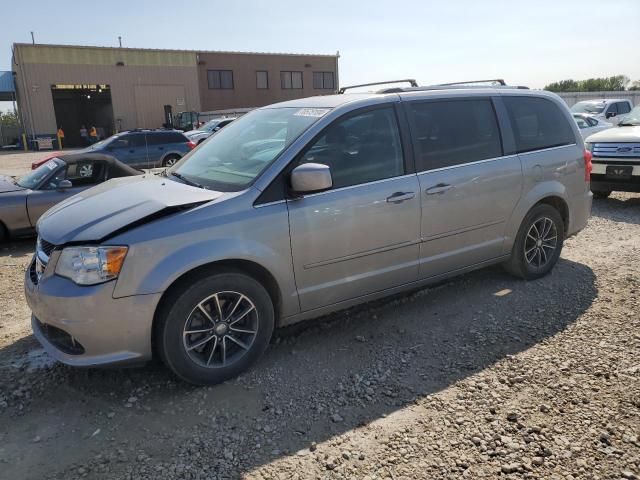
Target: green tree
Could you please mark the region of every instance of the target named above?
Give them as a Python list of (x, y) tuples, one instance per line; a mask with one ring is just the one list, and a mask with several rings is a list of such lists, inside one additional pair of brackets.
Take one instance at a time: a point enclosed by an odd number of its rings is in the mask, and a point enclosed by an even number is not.
[(614, 75), (616, 76), (597, 78), (591, 78), (584, 80), (580, 80), (576, 81), (571, 79), (552, 83), (546, 86), (545, 85), (545, 90), (556, 92), (579, 92), (602, 91), (624, 91), (630, 80), (627, 76), (623, 75)]
[(17, 115), (15, 112), (11, 111), (1, 112), (0, 110), (0, 123), (4, 126), (11, 126), (18, 125), (19, 123)]

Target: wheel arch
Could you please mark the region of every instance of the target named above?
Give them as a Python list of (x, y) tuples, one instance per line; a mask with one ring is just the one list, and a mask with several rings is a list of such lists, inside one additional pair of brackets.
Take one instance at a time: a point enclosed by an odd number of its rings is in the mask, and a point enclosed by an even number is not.
[(200, 265), (185, 272), (175, 279), (163, 293), (155, 309), (151, 331), (152, 352), (154, 356), (157, 356), (157, 351), (155, 343), (156, 332), (160, 317), (174, 294), (181, 288), (195, 281), (199, 278), (209, 273), (217, 273), (233, 271), (243, 273), (251, 277), (260, 283), (267, 291), (272, 301), (274, 308), (274, 313), (277, 325), (282, 307), (282, 293), (275, 278), (271, 272), (263, 266), (251, 260), (237, 259), (226, 259), (214, 261)]

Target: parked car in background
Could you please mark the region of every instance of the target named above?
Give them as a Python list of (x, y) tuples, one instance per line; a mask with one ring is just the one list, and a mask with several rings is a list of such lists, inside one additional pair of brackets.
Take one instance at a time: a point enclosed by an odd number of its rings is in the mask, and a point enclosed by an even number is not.
[(629, 99), (596, 99), (581, 101), (576, 103), (570, 109), (572, 113), (582, 113), (590, 115), (594, 117), (598, 120), (606, 121), (613, 124), (617, 124), (620, 117), (632, 111), (633, 105)]
[(587, 114), (573, 113), (572, 115), (577, 124), (583, 139), (585, 139), (589, 136), (600, 131), (605, 130), (614, 126), (613, 124), (597, 118), (593, 116)]
[(32, 235), (37, 221), (44, 212), (54, 205), (76, 194), (113, 178), (140, 175), (144, 173), (120, 162), (113, 157), (97, 153), (72, 153), (51, 158), (38, 168), (19, 178), (0, 176), (0, 240), (15, 236)]
[[(187, 153), (193, 149), (196, 145), (180, 131), (161, 129), (157, 130), (139, 130), (125, 131), (98, 142), (79, 152), (103, 153), (114, 157), (121, 162), (132, 167), (146, 169), (172, 166)], [(32, 163), (32, 169), (44, 164), (51, 156)]]
[(591, 157), (564, 102), (553, 93), (514, 88), (436, 86), (420, 88), (394, 88), (368, 94), (341, 94), (298, 99), (254, 110), (227, 126), (164, 174), (114, 180), (108, 187), (90, 190), (83, 198), (57, 206), (39, 220), (37, 253), (25, 273), (25, 290), (35, 336), (56, 359), (71, 365), (84, 366), (147, 361), (155, 352), (178, 377), (197, 384), (217, 383), (238, 375), (256, 361), (268, 345), (275, 326), (285, 325), (433, 282), (491, 264), (503, 263), (509, 272), (526, 280), (546, 276), (558, 261), (564, 240), (585, 228), (590, 212), (589, 170)]
[(640, 192), (640, 106), (634, 108), (631, 112), (621, 118), (616, 128), (608, 129), (590, 136), (586, 140), (586, 145), (593, 155), (593, 169), (591, 175), (591, 188), (596, 198), (607, 198), (613, 191)]
[(197, 129), (186, 132), (184, 133), (190, 140), (196, 144), (200, 144), (207, 138), (230, 123), (236, 119), (236, 117), (232, 117), (230, 118), (224, 118), (214, 119), (209, 121), (201, 126)]

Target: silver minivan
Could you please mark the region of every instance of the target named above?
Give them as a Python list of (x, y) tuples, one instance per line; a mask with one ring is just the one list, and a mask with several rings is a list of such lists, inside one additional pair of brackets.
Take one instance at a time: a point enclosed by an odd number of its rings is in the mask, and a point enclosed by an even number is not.
[(581, 135), (565, 104), (555, 94), (511, 87), (437, 87), (388, 88), (375, 93), (341, 94), (293, 100), (254, 110), (225, 127), (162, 174), (114, 179), (73, 197), (49, 210), (38, 222), (37, 251), (25, 275), (25, 288), (35, 336), (55, 358), (69, 365), (90, 366), (139, 362), (158, 356), (180, 378), (196, 384), (220, 383), (247, 369), (265, 351), (275, 328), (500, 262), (513, 274), (530, 281), (549, 273), (558, 259), (565, 239), (586, 227), (593, 198), (589, 189), (590, 153), (585, 151)]

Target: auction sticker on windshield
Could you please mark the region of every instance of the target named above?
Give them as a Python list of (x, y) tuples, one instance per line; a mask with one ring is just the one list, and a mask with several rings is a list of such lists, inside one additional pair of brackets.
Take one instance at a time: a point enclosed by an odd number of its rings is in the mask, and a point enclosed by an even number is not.
[(302, 108), (295, 113), (294, 116), (312, 117), (316, 117), (318, 118), (323, 116), (330, 111), (330, 109), (322, 108)]
[(56, 169), (58, 165), (54, 160), (51, 160), (45, 164), (50, 170), (52, 170)]

